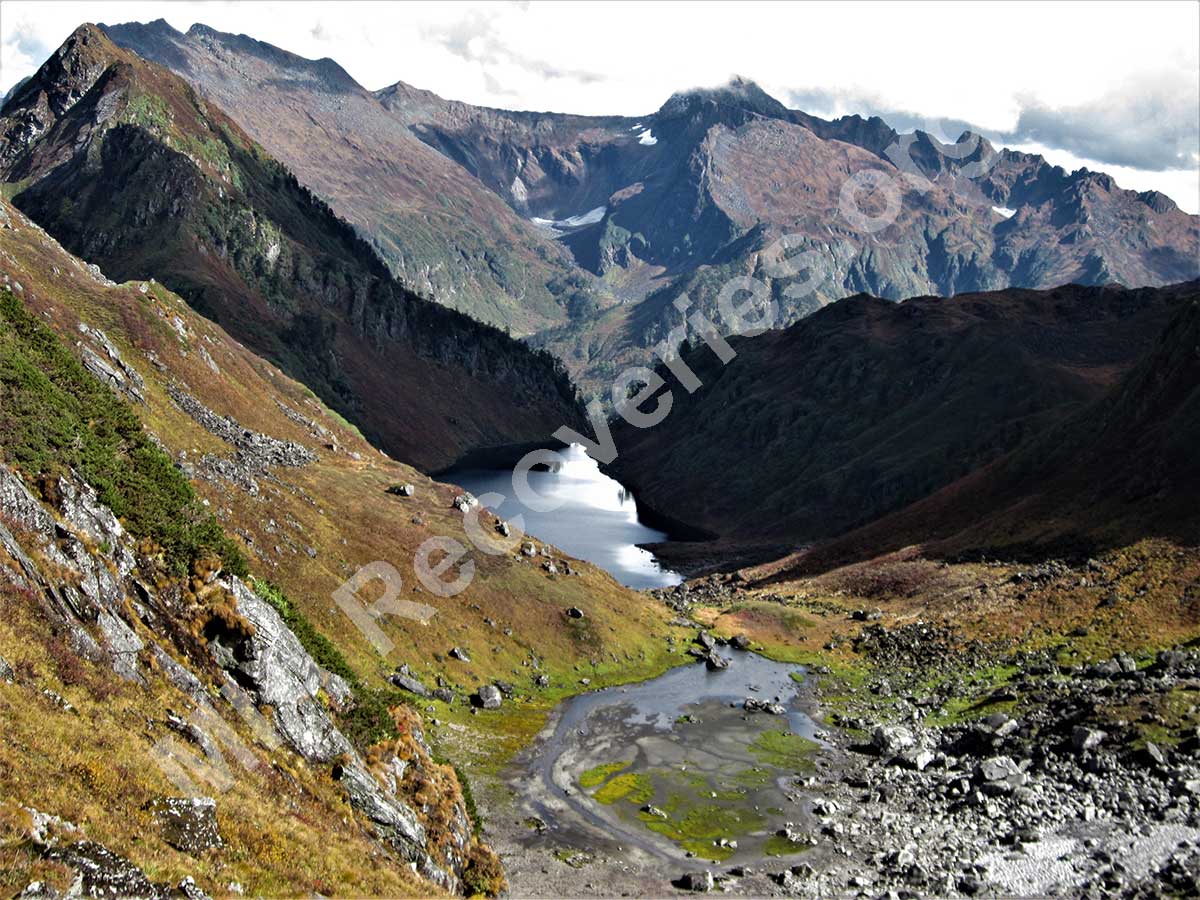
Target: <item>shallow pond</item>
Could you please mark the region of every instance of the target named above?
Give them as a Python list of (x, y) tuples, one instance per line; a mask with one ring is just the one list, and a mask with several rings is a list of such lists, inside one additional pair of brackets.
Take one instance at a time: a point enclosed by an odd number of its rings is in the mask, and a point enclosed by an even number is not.
[[(508, 780), (525, 810), (545, 825), (532, 839), (587, 850), (603, 847), (665, 859), (681, 858), (690, 853), (701, 859), (741, 862), (802, 853), (808, 845), (776, 834), (791, 822), (797, 835), (803, 832), (798, 778), (811, 771), (822, 744), (820, 730), (804, 711), (807, 698), (802, 667), (774, 662), (754, 654), (720, 646), (717, 651), (731, 661), (728, 670), (708, 671), (702, 663), (685, 665), (645, 683), (601, 690), (567, 700), (534, 746), (517, 760)], [(777, 702), (786, 708), (785, 716), (743, 710), (746, 698)]]

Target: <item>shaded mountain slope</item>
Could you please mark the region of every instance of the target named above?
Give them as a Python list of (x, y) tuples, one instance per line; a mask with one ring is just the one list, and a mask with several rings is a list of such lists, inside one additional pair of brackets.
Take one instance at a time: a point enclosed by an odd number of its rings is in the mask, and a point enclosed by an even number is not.
[(1046, 292), (1012, 290), (944, 299), (918, 298), (895, 304), (863, 295), (840, 301), (787, 329), (732, 342), (738, 356), (725, 366), (703, 345), (683, 356), (703, 383), (693, 395), (675, 387), (672, 411), (653, 429), (615, 428), (618, 473), (648, 507), (733, 541), (794, 544), (828, 539), (907, 505), (976, 470), (1101, 398), (1151, 347), (1177, 305), (1198, 292), (1194, 283), (1163, 289), (1069, 286)]
[(472, 448), (540, 440), (577, 414), (570, 382), (551, 358), (527, 349), (501, 332), (419, 298), (396, 283), (368, 246), (224, 115), (173, 74), (114, 45), (98, 29), (84, 25), (6, 105), (0, 124), (0, 169), (17, 204), (75, 252), (117, 279), (156, 277), (246, 343), (304, 381), (390, 452), (429, 469), (443, 468)]
[(566, 250), (546, 238), (458, 165), (424, 144), (332, 60), (307, 60), (243, 35), (225, 34), (198, 24), (183, 35), (162, 21), (102, 27), (115, 42), (178, 73), (234, 119), (247, 134), (296, 174), (299, 180), (370, 240), (397, 278), (413, 290), (488, 323), (525, 335), (566, 320), (573, 307), (592, 295), (587, 279), (575, 272)]
[(924, 544), (927, 554), (943, 556), (983, 553), (1004, 555), (1093, 554), (1153, 536), (1183, 546), (1200, 545), (1200, 458), (1195, 451), (1200, 435), (1200, 291), (1193, 282), (1152, 350), (1104, 397), (1051, 428), (1030, 438), (1009, 454), (911, 506), (799, 557), (797, 566), (814, 571), (840, 561), (868, 558), (913, 544)]

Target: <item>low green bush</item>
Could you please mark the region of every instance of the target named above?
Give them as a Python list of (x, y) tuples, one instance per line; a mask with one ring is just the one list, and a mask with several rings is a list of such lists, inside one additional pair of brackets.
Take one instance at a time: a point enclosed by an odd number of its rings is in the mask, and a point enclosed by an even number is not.
[(133, 409), (85, 369), (77, 358), (50, 329), (40, 323), (15, 294), (0, 289), (0, 455), (33, 482), (73, 469), (98, 492), (100, 500), (116, 514), (135, 538), (152, 540), (162, 548), (171, 571), (184, 575), (195, 560), (214, 553), (221, 558), (225, 570), (243, 576), (248, 572), (244, 554), (200, 502), (187, 480), (164, 451), (151, 440)]

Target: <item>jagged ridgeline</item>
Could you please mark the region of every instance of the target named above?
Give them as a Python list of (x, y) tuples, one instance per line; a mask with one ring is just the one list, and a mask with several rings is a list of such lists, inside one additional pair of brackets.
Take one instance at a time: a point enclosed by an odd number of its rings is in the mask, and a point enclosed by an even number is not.
[(98, 29), (83, 25), (6, 104), (0, 124), (0, 173), (15, 204), (77, 254), (119, 280), (155, 277), (248, 345), (300, 379), (391, 454), (431, 469), (447, 465), (474, 448), (544, 440), (558, 425), (579, 420), (574, 390), (562, 367), (548, 354), (527, 348), (500, 331), (421, 298), (399, 285), (365, 242), (222, 113), (171, 72), (115, 46)]

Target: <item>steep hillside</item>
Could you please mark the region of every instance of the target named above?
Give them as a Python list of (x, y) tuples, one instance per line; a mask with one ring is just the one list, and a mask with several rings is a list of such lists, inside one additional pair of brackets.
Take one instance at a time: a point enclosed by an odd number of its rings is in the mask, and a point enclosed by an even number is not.
[[(209, 620), (237, 624), (232, 611), (277, 635), (281, 618), (311, 656), (349, 684), (352, 705), (333, 713), (332, 722), (371, 766), (391, 759), (377, 744), (422, 732), (436, 757), (449, 756), (467, 778), (493, 770), (536, 733), (555, 700), (582, 689), (581, 674), (597, 685), (651, 674), (668, 665), (666, 608), (615, 583), (610, 576), (538, 542), (532, 559), (516, 548), (497, 556), (470, 551), (475, 576), (466, 590), (449, 600), (433, 596), (413, 571), (418, 548), (431, 537), (447, 537), (471, 547), (455, 486), (439, 484), (382, 454), (307, 391), (154, 281), (114, 284), (72, 256), (10, 204), (0, 200), (0, 282), (13, 293), (6, 307), (54, 332), (73, 351), (36, 379), (0, 344), (5, 384), (32, 385), (43, 395), (3, 394), (0, 457), (6, 472), (21, 470), (4, 502), (26, 490), (46, 499), (53, 517), (69, 515), (71, 496), (98, 490), (97, 502), (120, 513), (138, 560), (143, 533), (164, 551), (149, 553), (163, 584), (146, 577), (112, 588), (104, 625), (123, 620), (145, 645), (197, 631), (206, 671), (255, 654)], [(143, 798), (169, 790), (125, 733), (172, 708), (185, 718), (193, 706), (171, 693), (129, 694), (118, 704), (88, 700), (90, 663), (62, 689), (38, 643), (64, 627), (37, 606), (13, 607), (0, 634), (0, 652), (18, 671), (21, 688), (4, 688), (5, 718), (21, 736), (0, 745), (0, 779), (22, 773), (2, 794), (87, 826), (86, 836), (130, 858), (156, 882), (191, 874), (212, 893), (234, 879), (253, 892), (429, 894), (430, 886), (376, 860), (360, 872), (374, 845), (360, 831), (343, 831), (345, 787), (330, 779), (328, 764), (299, 769), (297, 762), (245, 781), (218, 799), (218, 821), (239, 865), (228, 869), (220, 852), (204, 864), (127, 842), (146, 826)], [(393, 649), (384, 655), (335, 602), (334, 593), (363, 567), (382, 561), (395, 567), (406, 598), (435, 609), (425, 621), (394, 615), (377, 620)], [(70, 713), (49, 721), (36, 696), (46, 685), (87, 715), (97, 750), (78, 752), (80, 767), (114, 754), (135, 774), (127, 801), (87, 782), (62, 779), (81, 727)], [(222, 607), (218, 591), (207, 604), (158, 607), (159, 591), (194, 585), (171, 561), (206, 563), (210, 546), (227, 557), (216, 579), (235, 595), (236, 605)], [(431, 783), (410, 781), (432, 819), (427, 831), (444, 836), (457, 832), (450, 774), (429, 767)], [(77, 583), (34, 557), (43, 545), (15, 528), (7, 504), (5, 522), (44, 581)], [(47, 869), (20, 844), (11, 867), (14, 892)], [(473, 711), (469, 698), (497, 679), (511, 691), (500, 710)], [(102, 570), (126, 542), (114, 532), (83, 541)], [(57, 394), (79, 380), (79, 364), (107, 386), (89, 382), (86, 408)], [(330, 691), (313, 683), (289, 695), (307, 715)], [(387, 680), (402, 664), (427, 695), (404, 692)], [(434, 713), (423, 727), (407, 718), (405, 698)], [(157, 692), (160, 677), (139, 657), (133, 668)], [(22, 746), (46, 755), (44, 768), (19, 761)], [(6, 835), (21, 827), (19, 810), (4, 808)], [(146, 461), (140, 470), (113, 461), (114, 450)], [(191, 656), (178, 661), (208, 685), (210, 679)], [(77, 623), (105, 648), (95, 617)], [(133, 440), (132, 414), (147, 428), (147, 441)], [(402, 741), (401, 761), (427, 751)], [(307, 754), (311, 749), (304, 729), (289, 732)], [(218, 713), (243, 733), (238, 717), (219, 704)], [(465, 877), (471, 861), (456, 856), (455, 871)], [(270, 706), (272, 694), (265, 684), (252, 690)], [(369, 604), (379, 587), (366, 583), (361, 598)], [(67, 490), (41, 473), (68, 475)], [(308, 791), (295, 811), (292, 790)], [(411, 497), (387, 488), (413, 484)], [(263, 865), (272, 853), (292, 862)], [(564, 614), (572, 606), (585, 612), (582, 620)], [(252, 582), (230, 580), (248, 570)]]
[(391, 453), (429, 469), (443, 468), (473, 448), (541, 440), (577, 414), (570, 381), (550, 357), (528, 350), (499, 331), (419, 298), (396, 283), (368, 246), (230, 120), (173, 74), (114, 45), (96, 28), (83, 25), (5, 107), (0, 123), (0, 172), (15, 203), (81, 256), (118, 280), (155, 277), (251, 347), (303, 381)]
[(1072, 285), (1049, 292), (1015, 291), (916, 299), (894, 304), (863, 295), (840, 301), (786, 330), (732, 343), (738, 356), (725, 366), (702, 344), (683, 356), (703, 384), (693, 395), (675, 387), (671, 414), (654, 429), (615, 428), (616, 469), (648, 507), (734, 541), (788, 545), (824, 540), (907, 505), (981, 467), (1100, 398), (1149, 350), (1177, 305), (1198, 292), (1195, 282), (1165, 289), (1090, 288)]
[[(381, 737), (355, 727), (370, 708), (345, 662), (326, 653), (323, 661), (342, 674), (318, 666), (269, 601), (245, 583), (247, 562), (119, 393), (90, 370), (103, 365), (93, 350), (77, 358), (21, 301), (11, 281), (0, 293), (0, 595), (0, 709), (6, 726), (0, 744), (0, 834), (5, 835), (0, 881), (11, 894), (38, 877), (65, 891), (76, 872), (83, 895), (165, 896), (200, 880), (206, 890), (220, 889), (219, 875), (288, 894), (344, 884), (354, 860), (377, 856), (384, 864), (366, 876), (378, 891), (422, 895), (431, 891), (412, 871), (452, 892), (473, 860), (491, 855), (473, 844), (465, 801), (453, 770), (435, 764), (415, 714), (398, 709), (388, 731), (412, 723), (405, 751), (380, 744)], [(407, 782), (378, 780), (360, 754), (370, 751), (372, 762), (412, 770)], [(346, 816), (345, 804), (361, 813), (364, 830), (349, 830), (326, 845), (326, 831)], [(108, 357), (135, 396), (145, 386), (115, 350)], [(417, 798), (425, 781), (436, 781), (442, 820)], [(277, 847), (288, 861), (267, 868), (259, 865)], [(111, 348), (101, 333), (88, 330), (84, 338)]]
[(872, 557), (914, 544), (922, 544), (930, 555), (952, 556), (988, 554), (1036, 556), (1057, 553), (1085, 556), (1153, 537), (1191, 548), (1200, 543), (1200, 509), (1194, 500), (1200, 491), (1200, 459), (1194, 451), (1200, 435), (1200, 290), (1194, 282), (1180, 299), (1170, 320), (1150, 352), (1104, 396), (1055, 426), (1031, 437), (995, 463), (972, 473), (923, 500), (800, 557), (805, 570), (822, 569), (837, 561)]
[(588, 279), (575, 271), (567, 252), (538, 231), (456, 163), (426, 146), (332, 60), (307, 60), (243, 35), (225, 34), (198, 24), (183, 35), (162, 21), (102, 27), (115, 42), (178, 73), (230, 116), (254, 139), (371, 242), (399, 280), (413, 290), (483, 321), (522, 336), (564, 321), (594, 298)]

